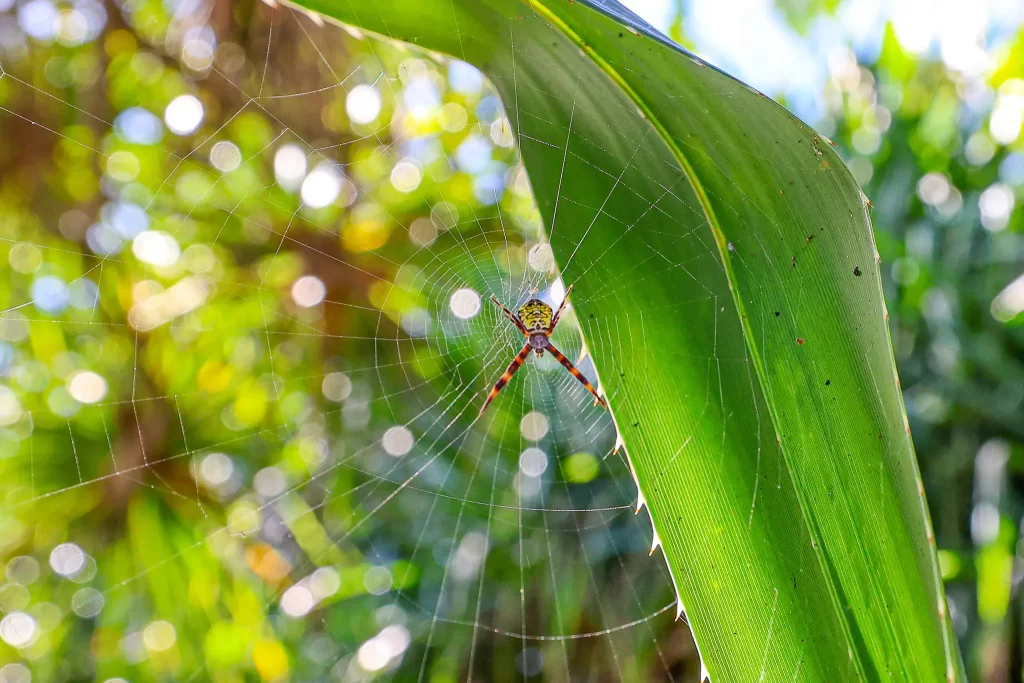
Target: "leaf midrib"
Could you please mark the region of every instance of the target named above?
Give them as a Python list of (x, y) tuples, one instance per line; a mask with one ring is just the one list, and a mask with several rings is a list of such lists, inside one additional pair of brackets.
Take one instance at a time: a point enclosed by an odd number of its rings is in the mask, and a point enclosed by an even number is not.
[[(544, 0), (521, 0), (581, 49), (593, 62), (597, 68), (615, 83), (653, 126), (674, 157), (694, 192), (710, 227), (721, 258), (726, 278), (744, 333), (744, 340), (753, 357), (763, 397), (768, 383), (765, 369), (757, 347), (742, 298), (737, 290), (735, 273), (728, 252), (728, 243), (705, 191), (688, 159), (648, 104), (617, 71), (564, 21), (544, 4)], [(816, 529), (808, 520), (812, 517), (794, 474), (788, 451), (780, 439), (778, 443), (786, 465), (786, 470), (802, 513), (802, 523), (815, 542), (811, 548), (825, 577), (834, 610), (839, 615), (847, 645), (860, 652), (865, 645), (854, 638), (847, 611), (842, 608), (837, 589), (828, 569), (821, 538)], [(765, 400), (776, 434), (780, 434), (780, 427), (772, 402)], [(861, 680), (866, 679), (861, 657), (855, 657), (854, 662)], [(588, 4), (589, 9), (598, 12), (602, 10)], [(861, 652), (862, 657), (869, 654)]]

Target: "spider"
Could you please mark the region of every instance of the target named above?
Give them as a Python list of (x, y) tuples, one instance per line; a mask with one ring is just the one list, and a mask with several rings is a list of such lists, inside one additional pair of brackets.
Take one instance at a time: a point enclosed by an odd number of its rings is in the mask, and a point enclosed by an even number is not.
[(522, 365), (532, 349), (538, 357), (549, 351), (596, 399), (598, 403), (607, 408), (607, 404), (588, 380), (550, 341), (550, 337), (554, 330), (566, 305), (569, 294), (574, 286), (570, 286), (566, 292), (561, 304), (552, 317), (552, 308), (537, 298), (531, 298), (520, 308), (517, 315), (504, 306), (493, 294), (491, 300), (528, 340), (491, 390), (480, 410), (480, 415)]

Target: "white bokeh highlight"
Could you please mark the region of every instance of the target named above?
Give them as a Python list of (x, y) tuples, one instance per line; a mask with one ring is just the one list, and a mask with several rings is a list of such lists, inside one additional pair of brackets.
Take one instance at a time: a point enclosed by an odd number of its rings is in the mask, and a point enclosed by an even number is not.
[(521, 455), (519, 461), (519, 468), (522, 473), (529, 477), (540, 477), (547, 470), (548, 464), (548, 455), (542, 450), (535, 447), (531, 447), (524, 450)]
[(356, 658), (358, 664), (365, 671), (372, 673), (383, 669), (405, 652), (411, 642), (410, 632), (402, 625), (391, 625), (386, 627), (375, 636), (367, 641), (359, 648)]
[(164, 113), (164, 121), (168, 129), (173, 133), (180, 136), (188, 135), (196, 131), (202, 123), (204, 116), (204, 108), (200, 100), (194, 96), (186, 94), (174, 98), (167, 106)]
[(210, 154), (210, 163), (217, 169), (223, 173), (229, 173), (237, 169), (241, 165), (242, 159), (241, 152), (237, 145), (229, 141), (219, 141), (213, 145)]
[(326, 287), (322, 280), (313, 275), (305, 275), (297, 279), (293, 284), (291, 291), (291, 295), (294, 302), (299, 306), (305, 308), (316, 306), (322, 302), (326, 295)]
[(174, 265), (181, 256), (181, 249), (175, 238), (165, 232), (157, 230), (146, 230), (135, 237), (132, 243), (132, 253), (141, 261), (155, 267), (168, 267)]
[(532, 441), (538, 441), (544, 438), (547, 434), (549, 430), (549, 422), (546, 416), (542, 413), (536, 411), (532, 411), (523, 416), (520, 422), (520, 431), (523, 438)]
[(295, 618), (299, 618), (305, 616), (312, 610), (316, 603), (312, 593), (305, 585), (297, 584), (288, 588), (282, 595), (280, 602), (281, 610), (290, 617)]
[(386, 430), (382, 438), (382, 446), (387, 453), (394, 457), (400, 457), (407, 454), (412, 448), (415, 440), (412, 432), (407, 427), (397, 425)]
[(278, 149), (274, 157), (274, 172), (277, 183), (283, 188), (290, 191), (295, 191), (301, 187), (306, 176), (307, 168), (307, 158), (303, 148), (295, 144), (285, 144)]
[(455, 316), (461, 319), (469, 319), (474, 317), (481, 311), (481, 299), (479, 294), (471, 288), (460, 288), (453, 293), (450, 299), (450, 309)]
[(330, 163), (321, 163), (306, 176), (301, 185), (300, 196), (306, 206), (313, 209), (325, 208), (335, 202), (342, 190), (342, 176)]
[(100, 375), (91, 371), (76, 371), (69, 376), (66, 383), (66, 387), (70, 396), (81, 403), (94, 404), (102, 400), (107, 394), (107, 381)]
[(38, 626), (36, 620), (30, 615), (24, 612), (13, 612), (3, 617), (0, 621), (0, 638), (9, 645), (16, 648), (23, 648), (33, 644), (38, 634)]
[(86, 554), (78, 544), (68, 542), (57, 545), (51, 552), (49, 558), (49, 563), (52, 569), (58, 574), (65, 577), (69, 577), (74, 575), (80, 571), (85, 565), (86, 561)]
[(353, 123), (360, 124), (369, 124), (376, 120), (381, 111), (382, 105), (380, 95), (373, 86), (362, 84), (353, 88), (346, 97), (346, 112)]

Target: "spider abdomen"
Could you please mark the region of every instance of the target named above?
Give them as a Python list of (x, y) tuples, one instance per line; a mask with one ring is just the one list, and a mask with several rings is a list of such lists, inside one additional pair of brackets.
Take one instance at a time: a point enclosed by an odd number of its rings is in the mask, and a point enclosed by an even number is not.
[(547, 331), (550, 327), (552, 320), (552, 308), (538, 299), (529, 299), (519, 310), (519, 317), (527, 329), (531, 331)]

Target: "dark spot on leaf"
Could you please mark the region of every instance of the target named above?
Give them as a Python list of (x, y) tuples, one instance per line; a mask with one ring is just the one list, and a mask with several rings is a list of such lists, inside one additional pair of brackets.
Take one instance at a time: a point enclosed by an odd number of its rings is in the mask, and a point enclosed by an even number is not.
[(797, 257), (793, 256), (791, 258), (791, 267), (794, 268), (796, 267), (796, 258)]
[(853, 269), (853, 274), (858, 277), (862, 275), (862, 270), (861, 272), (860, 268), (855, 266), (854, 271)]
[(815, 236), (813, 234), (806, 237), (806, 242), (809, 243), (813, 240)]
[(803, 345), (805, 342), (804, 338), (798, 338), (800, 337), (796, 338), (796, 343), (799, 345)]
[(639, 421), (636, 422), (632, 424), (633, 427), (638, 427), (639, 425)]
[(775, 317), (778, 317), (782, 314), (778, 311), (775, 311), (774, 313)]
[(826, 380), (825, 383), (826, 386), (830, 386), (831, 382), (830, 380)]
[(619, 35), (617, 36), (621, 38), (624, 37), (624, 33), (620, 32), (617, 34)]

